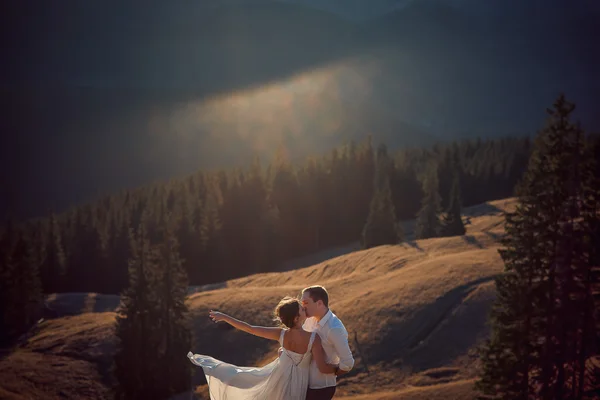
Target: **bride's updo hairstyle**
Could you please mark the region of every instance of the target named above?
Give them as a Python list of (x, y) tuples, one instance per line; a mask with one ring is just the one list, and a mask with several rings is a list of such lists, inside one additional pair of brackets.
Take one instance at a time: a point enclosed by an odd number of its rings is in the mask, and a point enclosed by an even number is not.
[(275, 321), (289, 328), (293, 328), (295, 319), (299, 316), (300, 309), (301, 305), (299, 299), (287, 296), (282, 299), (276, 307), (274, 311)]

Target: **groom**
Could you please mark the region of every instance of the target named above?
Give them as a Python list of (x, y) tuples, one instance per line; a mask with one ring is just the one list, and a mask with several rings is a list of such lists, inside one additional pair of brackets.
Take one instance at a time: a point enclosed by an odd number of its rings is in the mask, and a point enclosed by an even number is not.
[(306, 311), (307, 319), (303, 326), (306, 331), (316, 331), (321, 339), (327, 362), (331, 372), (327, 374), (320, 372), (313, 358), (310, 368), (309, 379), (309, 387), (307, 393), (306, 400), (331, 400), (336, 392), (336, 377), (350, 371), (354, 365), (354, 359), (348, 344), (348, 333), (340, 319), (329, 310), (329, 294), (323, 286), (311, 286), (303, 289), (301, 301)]

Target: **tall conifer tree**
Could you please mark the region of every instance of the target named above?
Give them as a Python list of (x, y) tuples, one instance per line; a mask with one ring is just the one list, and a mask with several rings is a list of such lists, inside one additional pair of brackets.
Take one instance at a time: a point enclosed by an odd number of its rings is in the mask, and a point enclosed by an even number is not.
[(458, 171), (456, 170), (454, 174), (453, 181), (450, 193), (450, 197), (448, 209), (443, 218), (442, 227), (443, 236), (460, 236), (465, 234), (466, 230), (462, 219), (460, 185), (460, 180)]
[(160, 253), (157, 278), (158, 314), (157, 326), (160, 345), (156, 350), (158, 354), (160, 370), (158, 378), (160, 389), (155, 395), (160, 398), (165, 398), (184, 391), (188, 389), (192, 370), (189, 361), (180, 355), (188, 352), (191, 347), (191, 333), (189, 325), (189, 318), (186, 300), (187, 296), (188, 280), (179, 251), (179, 243), (175, 234), (177, 230), (177, 225), (181, 223), (179, 218), (175, 216), (170, 216), (164, 234), (163, 241), (160, 245)]
[(505, 273), (497, 279), (498, 296), (492, 315), (492, 337), (483, 350), (483, 372), (477, 386), (485, 393), (501, 399), (547, 399), (584, 398), (584, 381), (588, 380), (585, 362), (597, 349), (597, 333), (589, 322), (593, 313), (592, 295), (594, 254), (594, 232), (598, 219), (598, 186), (595, 181), (592, 151), (588, 150), (585, 137), (580, 127), (569, 120), (574, 107), (561, 94), (550, 111), (548, 125), (538, 134), (528, 168), (517, 190), (518, 204), (515, 211), (506, 215), (506, 233), (500, 253), (505, 263)]
[(26, 230), (17, 227), (10, 221), (0, 244), (0, 345), (6, 345), (28, 330), (40, 315), (42, 300), (41, 284), (39, 277), (39, 259), (36, 254), (33, 244)]
[(415, 230), (415, 235), (417, 239), (425, 239), (439, 236), (441, 232), (440, 214), (441, 210), (441, 198), (439, 194), (439, 185), (438, 181), (437, 168), (433, 162), (428, 167), (423, 182), (423, 190), (424, 196), (422, 200), (422, 205), (417, 215)]
[(116, 333), (119, 340), (118, 350), (114, 358), (115, 364), (115, 376), (118, 382), (116, 393), (116, 399), (141, 399), (154, 398), (155, 394), (160, 392), (160, 384), (157, 379), (162, 367), (160, 363), (160, 357), (157, 351), (160, 344), (157, 326), (160, 322), (156, 287), (159, 256), (156, 248), (150, 243), (146, 229), (145, 222), (146, 218), (143, 218), (136, 235), (131, 231), (131, 257), (129, 263), (129, 286), (122, 295), (122, 301), (116, 319)]
[(45, 293), (54, 293), (62, 290), (65, 282), (66, 268), (66, 263), (61, 234), (61, 229), (56, 216), (53, 212), (48, 221), (48, 226), (46, 232), (45, 244), (43, 256), (43, 261), (41, 267), (41, 275), (43, 288)]
[(378, 150), (377, 159), (377, 168), (373, 182), (374, 188), (373, 197), (371, 201), (368, 217), (362, 232), (361, 243), (363, 248), (369, 248), (387, 244), (396, 244), (403, 240), (403, 234), (400, 226), (397, 220), (390, 187), (390, 174), (392, 166), (392, 161), (390, 160), (385, 146), (380, 146)]

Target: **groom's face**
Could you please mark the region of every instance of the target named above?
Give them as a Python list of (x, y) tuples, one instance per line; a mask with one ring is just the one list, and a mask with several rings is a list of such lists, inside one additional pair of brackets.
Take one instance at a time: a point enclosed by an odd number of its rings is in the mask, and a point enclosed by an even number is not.
[(302, 305), (305, 309), (306, 315), (309, 318), (314, 316), (316, 312), (317, 305), (310, 296), (308, 292), (305, 292), (302, 296), (301, 301)]

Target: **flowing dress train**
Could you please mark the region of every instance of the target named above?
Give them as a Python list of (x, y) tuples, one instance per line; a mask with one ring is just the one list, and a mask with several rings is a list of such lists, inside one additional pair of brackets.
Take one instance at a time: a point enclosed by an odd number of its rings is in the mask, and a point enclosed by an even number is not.
[[(189, 353), (187, 355), (191, 362), (203, 369), (208, 385), (211, 400), (305, 400), (308, 384), (309, 373), (312, 356), (311, 352), (316, 332), (312, 332), (307, 350), (303, 355), (284, 348), (280, 356), (270, 363), (262, 367), (240, 367), (221, 361), (209, 356)], [(283, 349), (283, 339), (288, 329), (282, 329), (279, 341)]]

